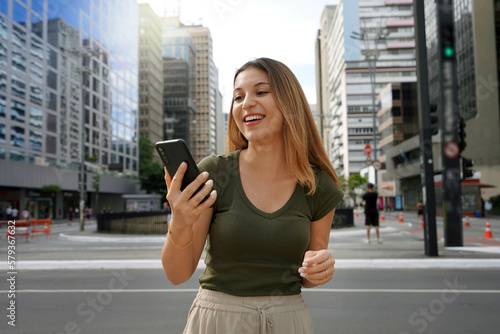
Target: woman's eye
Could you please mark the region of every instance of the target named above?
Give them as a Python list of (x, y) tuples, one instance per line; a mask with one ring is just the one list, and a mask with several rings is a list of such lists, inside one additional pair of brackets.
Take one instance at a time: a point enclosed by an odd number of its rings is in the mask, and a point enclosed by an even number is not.
[(256, 94), (259, 95), (264, 95), (268, 93), (267, 91), (260, 91)]
[(242, 99), (242, 97), (240, 96), (236, 96), (235, 98), (234, 96), (234, 101), (237, 101)]

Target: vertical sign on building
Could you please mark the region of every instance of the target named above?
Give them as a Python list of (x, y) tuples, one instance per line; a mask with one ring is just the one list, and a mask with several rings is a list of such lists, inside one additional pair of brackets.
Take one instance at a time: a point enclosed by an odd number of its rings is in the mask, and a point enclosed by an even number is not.
[(436, 0), (439, 43), (440, 71), (440, 82), (441, 86), (440, 105), (442, 120), (442, 152), (443, 170), (442, 168), (443, 180), (442, 184), (443, 192), (443, 211), (445, 246), (463, 246), (463, 241), (461, 195), (460, 160), (458, 155), (454, 154), (452, 149), (458, 142), (458, 135), (459, 111), (458, 107), (456, 67), (455, 37), (454, 20), (454, 11), (453, 0)]

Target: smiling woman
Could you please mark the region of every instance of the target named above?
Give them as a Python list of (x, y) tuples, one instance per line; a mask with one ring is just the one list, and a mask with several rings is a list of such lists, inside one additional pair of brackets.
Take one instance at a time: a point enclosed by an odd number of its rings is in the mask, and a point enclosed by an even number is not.
[[(327, 283), (332, 279), (335, 261), (328, 249), (330, 230), (336, 206), (343, 197), (336, 174), (327, 157), (320, 140), (308, 103), (297, 79), (287, 66), (280, 62), (267, 58), (258, 58), (243, 65), (236, 73), (227, 136), (228, 154), (206, 157), (198, 165), (201, 175), (181, 192), (180, 186), (186, 167), (181, 167), (172, 178), (167, 171), (165, 177), (172, 214), (169, 226), (169, 235), (162, 250), (162, 263), (167, 277), (173, 284), (180, 284), (188, 280), (194, 273), (206, 242), (206, 268), (200, 277), (200, 289), (189, 313), (184, 334), (238, 333), (280, 333), (312, 334), (312, 321), (301, 295), (301, 287), (309, 288)], [(200, 186), (204, 187), (196, 196), (192, 194)], [(201, 204), (202, 199), (210, 193), (211, 197)]]

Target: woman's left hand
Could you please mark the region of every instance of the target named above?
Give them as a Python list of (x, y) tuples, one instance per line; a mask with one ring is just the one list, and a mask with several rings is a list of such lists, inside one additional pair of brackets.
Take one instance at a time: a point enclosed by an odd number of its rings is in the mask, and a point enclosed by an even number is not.
[[(313, 285), (323, 285), (331, 280), (335, 269), (334, 267), (335, 261), (330, 251), (324, 249), (316, 251), (310, 250), (305, 253), (303, 262), (302, 266), (299, 270), (300, 276), (307, 280), (307, 281)], [(309, 284), (305, 284), (306, 287)]]

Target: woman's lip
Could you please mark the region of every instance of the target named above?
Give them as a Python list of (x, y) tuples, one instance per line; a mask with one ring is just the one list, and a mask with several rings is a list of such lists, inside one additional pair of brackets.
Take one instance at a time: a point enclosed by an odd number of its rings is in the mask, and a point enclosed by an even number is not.
[(264, 120), (264, 118), (259, 119), (251, 121), (247, 121), (249, 122), (244, 121), (244, 124), (247, 126), (253, 126), (258, 124)]
[[(253, 116), (258, 116), (262, 118), (257, 120), (261, 120), (261, 119), (265, 118), (265, 115), (257, 113), (251, 113), (253, 114), (248, 114), (244, 116), (243, 121), (246, 123), (247, 122), (246, 119)], [(251, 120), (253, 121), (249, 121), (249, 122), (258, 121), (256, 120)]]

